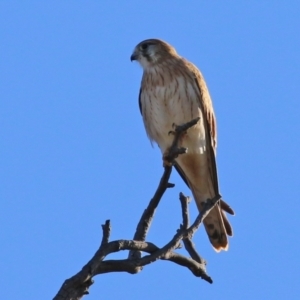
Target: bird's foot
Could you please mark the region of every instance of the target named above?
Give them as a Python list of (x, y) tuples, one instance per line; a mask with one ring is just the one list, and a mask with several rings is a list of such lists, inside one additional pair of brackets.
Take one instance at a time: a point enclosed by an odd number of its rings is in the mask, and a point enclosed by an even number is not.
[(163, 155), (163, 167), (169, 167), (173, 165), (175, 160), (179, 155), (187, 153), (188, 149), (186, 148), (181, 147), (179, 148), (175, 147), (171, 147), (165, 151)]
[(172, 131), (171, 129), (168, 133), (168, 135), (173, 135), (174, 137), (177, 133), (178, 136), (178, 134), (182, 135), (186, 134), (187, 130), (187, 128), (186, 127), (181, 125), (176, 125), (178, 124), (174, 123), (172, 125)]
[(169, 135), (173, 135), (174, 139), (171, 147), (166, 150), (163, 155), (163, 166), (165, 167), (169, 167), (173, 165), (175, 160), (178, 156), (182, 154), (187, 153), (188, 149), (186, 148), (180, 147), (181, 144), (185, 134), (186, 134), (188, 129), (193, 126), (197, 124), (200, 119), (199, 117), (187, 123), (180, 125), (176, 125), (174, 122), (172, 125), (172, 130), (168, 132)]

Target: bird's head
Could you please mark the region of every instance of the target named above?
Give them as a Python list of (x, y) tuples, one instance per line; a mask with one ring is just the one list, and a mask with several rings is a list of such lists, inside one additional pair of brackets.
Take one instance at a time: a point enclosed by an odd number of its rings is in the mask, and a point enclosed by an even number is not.
[(171, 57), (178, 56), (175, 49), (170, 45), (162, 40), (156, 39), (149, 39), (141, 42), (136, 46), (131, 57), (130, 56), (131, 61), (135, 60), (139, 62), (144, 69), (154, 66)]

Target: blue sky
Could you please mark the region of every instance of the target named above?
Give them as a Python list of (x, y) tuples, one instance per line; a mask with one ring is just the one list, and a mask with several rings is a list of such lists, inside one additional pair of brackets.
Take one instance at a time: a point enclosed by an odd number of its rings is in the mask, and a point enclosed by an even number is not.
[[(200, 299), (298, 299), (300, 288), (297, 276), (300, 267), (299, 248), (300, 243), (299, 206), (299, 129), (300, 26), (298, 1), (149, 1), (104, 1), (1, 1), (0, 6), (0, 144), (1, 258), (1, 290), (3, 299), (52, 299), (64, 280), (79, 271), (95, 252), (101, 240), (101, 225), (109, 218), (112, 223), (112, 239), (131, 239), (137, 222), (153, 193), (162, 174), (161, 155), (157, 147), (152, 148), (146, 136), (139, 111), (137, 99), (142, 70), (137, 64), (129, 62), (132, 50), (140, 40), (154, 37), (164, 39), (173, 45), (180, 54), (197, 65), (205, 76), (214, 104), (218, 126), (218, 164), (220, 188), (223, 197), (236, 210), (236, 217), (230, 217), (234, 232), (229, 251), (216, 255), (201, 227), (194, 239), (198, 249), (208, 262), (207, 271), (214, 280), (213, 286), (193, 276), (187, 270), (168, 262), (157, 262), (147, 267), (140, 274), (115, 273), (98, 276), (86, 299)], [(162, 247), (173, 236), (181, 221), (178, 192), (191, 193), (174, 171), (171, 181), (177, 186), (168, 191), (160, 205), (147, 239)], [(190, 206), (192, 217), (196, 216), (196, 208), (194, 202)], [(108, 258), (127, 257), (123, 251)]]

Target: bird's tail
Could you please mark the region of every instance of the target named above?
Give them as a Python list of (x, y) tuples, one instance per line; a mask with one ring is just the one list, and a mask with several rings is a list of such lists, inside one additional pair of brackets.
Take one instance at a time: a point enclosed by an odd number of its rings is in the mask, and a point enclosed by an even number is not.
[[(227, 236), (232, 236), (233, 234), (232, 228), (226, 216), (225, 212), (234, 215), (234, 212), (227, 203), (221, 200), (210, 212), (206, 217), (203, 222), (210, 241), (214, 249), (218, 252), (222, 250), (228, 250), (228, 240)], [(203, 207), (204, 203), (207, 199), (204, 199), (203, 194), (199, 193), (196, 188), (191, 188), (199, 211), (200, 213)]]

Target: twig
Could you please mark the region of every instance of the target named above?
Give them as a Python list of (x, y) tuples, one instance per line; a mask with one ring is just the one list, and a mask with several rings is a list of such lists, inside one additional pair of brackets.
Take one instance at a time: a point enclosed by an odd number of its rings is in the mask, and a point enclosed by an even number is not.
[[(183, 241), (185, 248), (190, 255), (192, 259), (196, 261), (201, 264), (206, 265), (206, 262), (200, 255), (196, 250), (195, 245), (191, 239), (189, 238), (184, 238)], [(182, 229), (188, 229), (189, 225), (188, 205), (190, 201), (189, 197), (184, 196), (181, 192), (179, 198), (180, 200), (182, 209), (183, 219)]]
[(102, 224), (103, 237), (101, 242), (101, 246), (99, 247), (103, 247), (106, 244), (108, 243), (110, 236), (111, 231), (110, 220), (106, 220), (105, 224)]

